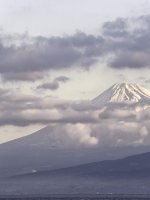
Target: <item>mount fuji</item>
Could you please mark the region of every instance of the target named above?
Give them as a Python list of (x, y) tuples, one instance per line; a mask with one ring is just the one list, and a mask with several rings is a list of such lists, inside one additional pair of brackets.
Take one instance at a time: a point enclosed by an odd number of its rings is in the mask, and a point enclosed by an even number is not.
[[(59, 170), (59, 169), (72, 167), (74, 166), (97, 162), (105, 160), (113, 160), (122, 158), (127, 156), (149, 152), (150, 152), (150, 138), (149, 133), (150, 129), (149, 122), (149, 111), (144, 116), (144, 120), (140, 121), (139, 114), (137, 119), (136, 116), (136, 111), (135, 107), (140, 107), (146, 109), (150, 106), (150, 91), (137, 84), (131, 84), (124, 83), (120, 84), (115, 84), (97, 97), (87, 103), (88, 105), (83, 104), (86, 102), (81, 102), (81, 105), (74, 103), (74, 108), (76, 112), (71, 111), (76, 114), (76, 116), (83, 114), (93, 115), (96, 119), (96, 121), (77, 122), (73, 123), (66, 121), (62, 123), (54, 123), (47, 126), (39, 131), (27, 136), (4, 143), (0, 145), (0, 178), (2, 181), (0, 184), (3, 184), (3, 178), (16, 176), (17, 175), (28, 174), (35, 175), (41, 172), (48, 172), (52, 170), (56, 170), (56, 174)], [(99, 141), (94, 145), (84, 146), (82, 141), (88, 141), (92, 138), (96, 138)], [(39, 183), (41, 177), (43, 180), (43, 187), (47, 186), (50, 180), (48, 177), (48, 182), (45, 182), (45, 175), (43, 176), (38, 176)], [(9, 190), (11, 182), (8, 181), (8, 185), (4, 183), (4, 187), (0, 188), (0, 191), (6, 188), (6, 194)], [(17, 181), (18, 187), (14, 181), (14, 192), (20, 187), (24, 188), (24, 186), (19, 184), (21, 180)], [(60, 183), (63, 185), (68, 178), (70, 185), (70, 179), (64, 174)], [(133, 168), (137, 165), (134, 160), (129, 163)], [(92, 179), (93, 175), (89, 179), (93, 181), (93, 185), (95, 185), (97, 179)], [(94, 170), (95, 164), (90, 165), (90, 171)], [(82, 169), (86, 172), (88, 165), (84, 165)], [(37, 181), (37, 187), (34, 192), (38, 192), (39, 185)], [(86, 178), (85, 181), (88, 188), (89, 186), (89, 182)], [(54, 177), (56, 184), (56, 190), (58, 193), (57, 186), (56, 176)], [(28, 192), (32, 187), (28, 189), (26, 182), (24, 183)], [(68, 191), (68, 184), (65, 191)], [(108, 185), (107, 179), (106, 181), (105, 185)], [(130, 112), (133, 108), (134, 113)], [(114, 112), (119, 108), (121, 110)], [(81, 142), (78, 140), (81, 136)], [(79, 183), (79, 179), (77, 179), (77, 184)], [(79, 170), (79, 174), (83, 171)], [(53, 186), (53, 178), (51, 184)], [(22, 192), (22, 189), (17, 190)], [(106, 119), (110, 116), (109, 120)], [(111, 166), (108, 171), (112, 168)]]
[(92, 103), (96, 105), (100, 105), (103, 106), (107, 104), (114, 103), (126, 103), (130, 104), (137, 103), (141, 103), (141, 104), (149, 102), (150, 104), (150, 90), (147, 89), (142, 86), (138, 85), (140, 84), (134, 84), (123, 83), (119, 84), (116, 84), (112, 86), (101, 94), (92, 100)]

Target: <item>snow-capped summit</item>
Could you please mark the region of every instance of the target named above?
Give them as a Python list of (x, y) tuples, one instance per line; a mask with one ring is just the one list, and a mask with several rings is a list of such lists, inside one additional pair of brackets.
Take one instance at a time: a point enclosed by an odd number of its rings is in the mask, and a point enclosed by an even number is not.
[(98, 96), (92, 100), (92, 102), (98, 105), (102, 105), (113, 102), (114, 103), (124, 103), (122, 102), (134, 103), (146, 101), (150, 101), (150, 90), (147, 89), (142, 86), (135, 84), (122, 83), (120, 84), (116, 84), (111, 87)]

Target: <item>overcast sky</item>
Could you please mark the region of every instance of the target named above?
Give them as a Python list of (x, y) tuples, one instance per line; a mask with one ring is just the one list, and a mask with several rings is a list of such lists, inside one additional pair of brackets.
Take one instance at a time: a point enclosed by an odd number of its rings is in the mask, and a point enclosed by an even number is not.
[[(1, 114), (0, 119), (1, 129), (0, 140), (4, 140), (10, 136), (10, 131), (14, 130), (12, 135), (17, 137), (20, 133), (31, 132), (45, 125), (39, 118), (36, 122), (31, 118), (30, 123), (17, 121), (19, 116), (27, 118), (28, 114), (34, 111), (21, 107), (21, 103), (25, 105), (38, 104), (40, 108), (46, 104), (41, 102), (41, 98), (77, 100), (80, 99), (91, 99), (98, 95), (113, 84), (119, 82), (129, 82), (140, 83), (150, 89), (150, 27), (150, 0), (88, 0), (4, 0), (0, 0), (0, 77), (1, 91), (2, 111), (7, 105), (8, 111)], [(18, 101), (19, 108), (16, 106)], [(11, 99), (11, 103), (7, 100)]]
[(32, 35), (42, 35), (49, 36), (67, 34), (73, 34), (77, 30), (91, 33), (99, 32), (100, 26), (103, 22), (113, 20), (118, 17), (128, 17), (135, 16), (148, 13), (150, 8), (150, 0), (112, 0), (114, 1), (106, 0), (71, 0), (25, 0), (27, 1), (19, 0), (0, 0), (1, 5), (0, 8), (0, 20), (1, 28), (10, 33), (22, 33), (27, 32)]

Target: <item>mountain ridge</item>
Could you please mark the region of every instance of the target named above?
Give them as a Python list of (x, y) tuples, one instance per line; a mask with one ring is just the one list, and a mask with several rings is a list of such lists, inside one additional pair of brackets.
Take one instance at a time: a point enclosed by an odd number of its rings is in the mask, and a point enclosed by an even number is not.
[[(60, 175), (67, 174), (67, 175), (72, 173), (76, 175), (79, 173), (81, 177), (81, 175), (88, 175), (89, 172), (90, 176), (91, 176), (93, 172), (96, 176), (100, 175), (101, 176), (107, 175), (107, 173), (112, 174), (110, 173), (119, 172), (119, 175), (122, 170), (122, 172), (135, 170), (135, 172), (143, 171), (143, 170), (147, 169), (149, 174), (146, 174), (150, 176), (150, 152), (145, 152), (147, 153), (142, 153), (134, 155), (126, 156), (128, 157), (112, 160), (106, 160), (82, 164), (75, 166), (62, 168), (54, 170), (50, 170), (40, 171), (34, 173), (30, 173), (13, 176), (10, 178), (17, 178), (27, 176), (35, 177), (39, 175), (41, 176), (48, 175)], [(136, 174), (137, 177), (140, 174)]]
[(14, 176), (8, 177), (7, 176), (5, 184), (2, 184), (0, 190), (5, 190), (11, 186), (13, 188), (13, 192), (19, 188), (20, 192), (26, 190), (31, 193), (35, 192), (39, 192), (39, 190), (43, 193), (47, 192), (50, 193), (71, 193), (75, 194), (76, 193), (80, 194), (88, 191), (90, 193), (98, 193), (131, 194), (149, 194), (150, 180), (150, 152), (146, 152), (148, 153), (139, 154), (121, 159), (113, 160), (105, 160), (100, 162), (96, 162), (65, 168), (55, 170), (35, 171), (31, 173), (27, 174), (22, 174)]

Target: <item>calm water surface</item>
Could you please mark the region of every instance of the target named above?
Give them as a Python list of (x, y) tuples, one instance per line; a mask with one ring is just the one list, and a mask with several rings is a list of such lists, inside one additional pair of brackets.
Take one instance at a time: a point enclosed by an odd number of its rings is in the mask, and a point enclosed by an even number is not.
[(87, 195), (89, 196), (83, 195), (85, 196), (81, 196), (73, 195), (75, 196), (70, 195), (66, 196), (68, 195), (50, 196), (31, 196), (0, 196), (0, 200), (150, 200), (150, 195), (114, 195), (110, 194), (112, 195)]

